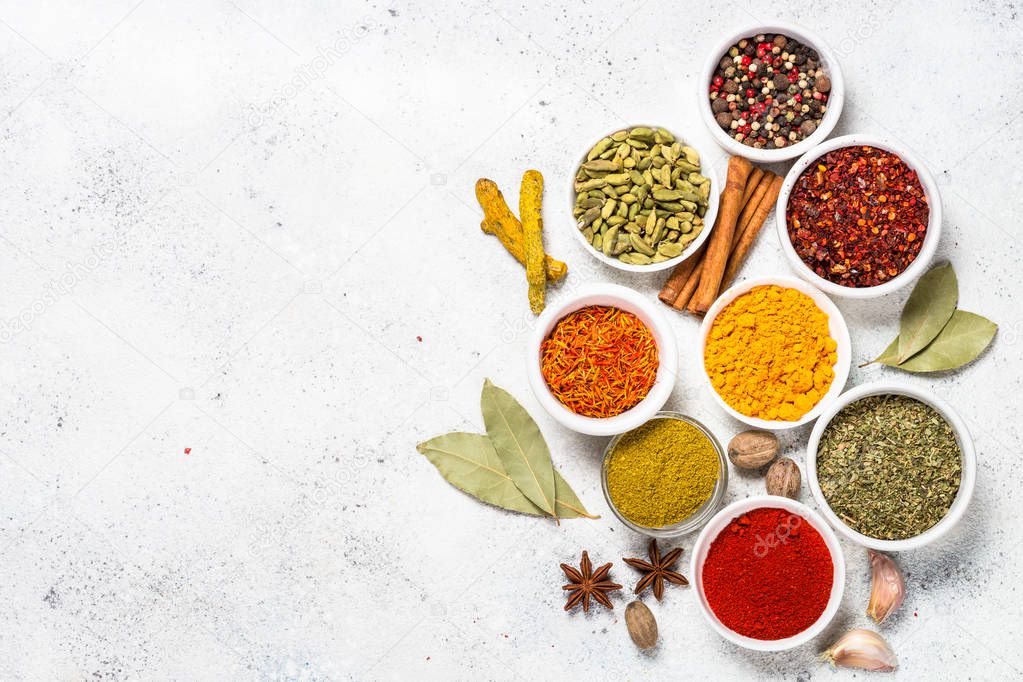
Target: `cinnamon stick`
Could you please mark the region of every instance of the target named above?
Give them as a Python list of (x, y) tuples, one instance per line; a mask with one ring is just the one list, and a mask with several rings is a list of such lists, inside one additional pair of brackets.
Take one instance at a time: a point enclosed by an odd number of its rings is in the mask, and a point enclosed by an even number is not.
[(702, 259), (694, 269), (681, 289), (677, 298), (673, 303), (673, 307), (683, 312), (687, 307), (699, 283), (704, 267), (704, 263)]
[(661, 301), (669, 306), (674, 305), (675, 301), (678, 297), (681, 289), (688, 279), (694, 270), (702, 261), (705, 245), (701, 245), (690, 257), (677, 265), (673, 269), (658, 296)]
[(767, 192), (763, 195), (760, 203), (751, 217), (732, 253), (722, 279), (722, 287), (727, 287), (734, 278), (768, 217), (778, 198), (783, 181), (782, 177), (776, 176), (771, 183)]
[(747, 180), (752, 170), (751, 162), (741, 157), (734, 156), (729, 159), (726, 185), (722, 195), (719, 208), (720, 218), (709, 239), (699, 284), (688, 307), (691, 313), (704, 314), (718, 295), (722, 277), (730, 254), (732, 240), (742, 206), (741, 202)]
[[(704, 266), (702, 259), (694, 268), (686, 282), (682, 286), (677, 297), (672, 306), (681, 311), (686, 310), (698, 285), (701, 278)], [(740, 236), (738, 225), (737, 226), (731, 247), (733, 250)]]
[[(685, 307), (685, 303), (680, 307), (676, 302), (696, 270), (697, 282), (702, 268), (702, 262), (706, 248), (706, 241), (700, 248), (684, 261), (676, 266), (672, 271), (658, 296), (663, 303), (680, 309)], [(764, 170), (754, 166), (747, 181), (747, 186), (742, 199), (742, 205), (744, 206), (755, 188), (754, 186), (764, 175)], [(722, 214), (719, 209), (714, 225), (715, 229)], [(692, 294), (692, 289), (690, 289), (685, 299), (687, 303)]]
[[(754, 198), (762, 200), (769, 194), (767, 189), (756, 198), (755, 189), (745, 192), (747, 201), (744, 205), (734, 233), (731, 248), (731, 253), (735, 250), (744, 236), (757, 207), (754, 203)], [(689, 274), (689, 278), (682, 284), (675, 299), (671, 306), (681, 311), (686, 309), (698, 284), (702, 274), (703, 266), (702, 262), (696, 265)], [(755, 181), (757, 185), (769, 188), (771, 184), (778, 176), (769, 171), (761, 171), (760, 178)], [(729, 284), (723, 276), (721, 289)], [(750, 184), (754, 183), (753, 173), (751, 173)], [(731, 262), (731, 255), (728, 261)]]
[(746, 227), (765, 194), (768, 190), (776, 176), (772, 172), (763, 173), (756, 186), (751, 189), (747, 186), (748, 200), (744, 204), (741, 212), (737, 220), (736, 231), (738, 232)]
[(746, 185), (742, 200), (742, 205), (745, 207), (757, 185), (759, 184), (765, 175), (771, 174), (770, 171), (765, 172), (758, 167), (754, 167), (751, 172)]

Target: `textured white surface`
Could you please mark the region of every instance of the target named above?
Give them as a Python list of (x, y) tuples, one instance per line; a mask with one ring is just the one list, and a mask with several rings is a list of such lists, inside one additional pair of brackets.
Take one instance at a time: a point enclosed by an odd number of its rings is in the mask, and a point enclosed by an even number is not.
[[(868, 582), (864, 552), (847, 544), (848, 581), (843, 610), (830, 634), (783, 655), (755, 655), (726, 646), (698, 617), (690, 590), (671, 588), (661, 604), (647, 600), (660, 622), (662, 642), (652, 654), (637, 654), (622, 623), (623, 597), (613, 612), (563, 613), (559, 564), (586, 548), (624, 584), (637, 578), (620, 558), (643, 552), (644, 540), (616, 523), (600, 496), (598, 456), (606, 440), (569, 434), (540, 410), (527, 388), (522, 347), (531, 324), (521, 268), (480, 228), (472, 186), (479, 175), (496, 179), (514, 206), (521, 171), (535, 166), (547, 176), (546, 242), (572, 269), (553, 301), (585, 281), (615, 281), (654, 295), (664, 276), (628, 276), (597, 264), (572, 237), (565, 178), (586, 142), (624, 122), (652, 121), (703, 141), (692, 81), (707, 48), (734, 24), (777, 16), (817, 30), (840, 54), (848, 84), (848, 103), (837, 131), (889, 134), (923, 155), (941, 184), (946, 214), (941, 256), (957, 266), (963, 306), (1002, 323), (994, 346), (975, 366), (939, 377), (900, 377), (932, 389), (962, 411), (974, 432), (980, 461), (975, 501), (960, 529), (941, 545), (899, 557), (909, 579), (909, 598), (897, 619), (883, 628), (902, 660), (901, 680), (1021, 677), (1023, 528), (1018, 415), (1023, 324), (1018, 305), (1023, 138), (1017, 121), (1023, 65), (1018, 7), (1012, 5), (848, 3), (806, 11), (801, 3), (558, 2), (497, 6), (472, 0), (423, 3), (80, 1), (0, 3), (2, 154), (0, 416), (0, 677), (7, 679), (724, 679), (852, 679), (824, 667), (815, 656), (842, 627), (863, 625)], [(549, 524), (482, 506), (447, 485), (413, 445), (448, 429), (479, 429), (478, 394), (484, 376), (515, 393), (541, 423), (560, 469), (599, 520)], [(695, 320), (671, 317), (683, 353), (680, 384), (667, 406), (698, 416), (726, 440), (737, 429), (699, 388)], [(867, 303), (839, 303), (850, 325), (857, 359), (879, 352), (894, 333), (905, 292)], [(773, 230), (767, 229), (743, 275), (787, 273)], [(761, 481), (735, 473), (728, 501), (759, 490)], [(850, 385), (896, 374), (889, 369), (853, 369)], [(806, 426), (785, 437), (786, 452), (801, 460)]]

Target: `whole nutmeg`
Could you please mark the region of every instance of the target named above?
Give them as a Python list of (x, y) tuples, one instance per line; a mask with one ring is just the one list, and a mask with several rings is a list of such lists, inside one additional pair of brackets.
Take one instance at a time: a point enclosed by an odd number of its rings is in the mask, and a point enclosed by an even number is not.
[(656, 621), (652, 613), (646, 605), (639, 601), (633, 601), (627, 605), (625, 612), (625, 620), (630, 636), (639, 649), (651, 649), (657, 643), (658, 630)]
[(766, 490), (768, 494), (781, 496), (797, 500), (801, 486), (801, 475), (798, 467), (794, 461), (786, 456), (773, 463), (766, 474)]
[(728, 456), (733, 465), (742, 469), (758, 469), (773, 461), (778, 452), (778, 439), (773, 433), (757, 430), (750, 430), (738, 434), (731, 440), (728, 446)]

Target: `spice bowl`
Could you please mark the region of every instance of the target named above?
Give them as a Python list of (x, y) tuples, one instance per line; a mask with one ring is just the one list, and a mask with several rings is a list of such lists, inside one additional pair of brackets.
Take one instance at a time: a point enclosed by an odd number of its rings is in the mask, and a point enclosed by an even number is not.
[[(527, 374), (531, 388), (538, 401), (551, 416), (565, 427), (580, 433), (598, 436), (610, 436), (634, 429), (656, 415), (666, 402), (674, 388), (678, 371), (678, 353), (676, 341), (670, 323), (663, 311), (646, 297), (627, 287), (606, 283), (594, 283), (580, 287), (573, 295), (554, 305), (549, 305), (539, 317), (532, 333), (527, 341)], [(548, 386), (541, 369), (541, 346), (553, 329), (564, 317), (586, 306), (611, 306), (632, 314), (650, 330), (658, 351), (658, 365), (654, 382), (646, 397), (629, 409), (615, 416), (600, 418), (577, 414), (557, 399)]]
[(726, 402), (718, 393), (705, 366), (703, 373), (705, 384), (716, 402), (730, 416), (755, 428), (769, 430), (786, 430), (806, 424), (814, 420), (841, 394), (849, 374), (852, 356), (850, 335), (842, 313), (824, 293), (803, 281), (789, 277), (766, 277), (743, 281), (731, 287), (721, 294), (705, 315), (701, 329), (701, 364), (706, 350), (707, 342), (716, 317), (732, 302), (756, 287), (773, 285), (796, 290), (808, 296), (828, 318), (829, 333), (836, 343), (837, 360), (833, 368), (834, 374), (830, 387), (814, 406), (798, 419), (790, 421), (761, 419), (741, 413)]
[[(750, 24), (730, 33), (709, 52), (697, 83), (697, 99), (700, 115), (714, 140), (730, 154), (744, 157), (758, 163), (770, 163), (786, 161), (803, 155), (825, 140), (835, 128), (841, 115), (845, 97), (843, 76), (835, 53), (815, 34), (797, 25), (780, 22), (768, 24)], [(744, 38), (768, 33), (780, 34), (796, 40), (814, 49), (820, 57), (823, 68), (831, 82), (827, 108), (815, 131), (804, 139), (789, 146), (773, 149), (756, 148), (735, 140), (720, 127), (716, 121), (708, 91), (718, 65), (731, 47)]]
[[(843, 551), (838, 538), (826, 521), (817, 513), (804, 504), (784, 497), (767, 495), (758, 495), (735, 501), (717, 512), (707, 523), (697, 538), (692, 550), (690, 575), (696, 594), (698, 607), (714, 631), (729, 642), (748, 649), (759, 651), (781, 651), (791, 649), (806, 643), (821, 633), (834, 618), (841, 604), (845, 581), (845, 563)], [(758, 639), (741, 634), (726, 626), (714, 612), (707, 597), (704, 584), (704, 569), (712, 544), (734, 519), (762, 508), (779, 509), (801, 517), (818, 532), (829, 553), (833, 569), (831, 589), (825, 607), (817, 619), (808, 627), (794, 635), (780, 639)], [(766, 552), (770, 552), (771, 543), (765, 539)], [(785, 543), (785, 536), (779, 532), (779, 542)]]
[[(855, 543), (878, 551), (893, 552), (913, 550), (935, 542), (952, 530), (964, 516), (971, 500), (976, 482), (976, 455), (973, 442), (965, 422), (950, 405), (929, 392), (908, 384), (899, 382), (880, 381), (861, 385), (845, 393), (824, 412), (812, 431), (807, 445), (806, 476), (811, 493), (824, 517), (841, 535)], [(825, 430), (839, 412), (860, 399), (879, 395), (897, 395), (912, 398), (930, 407), (948, 423), (954, 433), (961, 457), (960, 485), (953, 502), (940, 521), (919, 535), (899, 540), (888, 540), (867, 536), (855, 530), (834, 512), (823, 492), (818, 477), (818, 449)]]
[[(675, 137), (679, 142), (695, 150), (700, 156), (700, 174), (710, 179), (711, 185), (706, 212), (703, 217), (704, 227), (698, 236), (677, 256), (664, 261), (642, 265), (623, 262), (616, 257), (609, 256), (598, 250), (589, 242), (573, 220), (571, 230), (586, 252), (603, 263), (617, 269), (630, 272), (645, 273), (660, 271), (673, 267), (694, 253), (706, 241), (715, 222), (719, 204), (719, 195), (723, 185), (713, 161), (715, 157), (702, 143), (690, 137)], [(611, 131), (592, 140), (581, 155), (570, 176), (568, 185), (570, 206), (570, 213), (576, 206), (575, 171), (586, 162), (589, 151), (600, 141), (615, 131)], [(631, 130), (638, 127), (659, 128), (650, 124), (635, 124), (621, 127), (616, 130)], [(669, 128), (664, 128), (674, 135), (676, 131)]]
[[(812, 149), (795, 163), (786, 175), (776, 205), (776, 224), (782, 249), (793, 270), (802, 278), (832, 296), (859, 299), (873, 298), (893, 292), (909, 284), (927, 271), (937, 249), (941, 234), (942, 208), (938, 185), (920, 157), (904, 147), (878, 136), (863, 134), (854, 134), (833, 138)], [(788, 230), (787, 208), (790, 196), (796, 183), (805, 170), (826, 154), (839, 148), (866, 146), (874, 147), (898, 156), (911, 170), (915, 171), (926, 196), (929, 213), (926, 231), (920, 251), (912, 262), (900, 273), (884, 283), (865, 287), (851, 287), (832, 282), (814, 272), (801, 258), (792, 243)]]
[(667, 419), (681, 421), (695, 428), (705, 436), (713, 447), (718, 461), (718, 475), (711, 493), (707, 500), (689, 516), (671, 525), (656, 527), (643, 526), (629, 519), (615, 504), (610, 491), (608, 476), (609, 467), (616, 447), (627, 432), (619, 434), (610, 441), (604, 450), (601, 471), (602, 488), (607, 505), (618, 519), (627, 527), (636, 532), (655, 538), (673, 538), (696, 531), (706, 523), (720, 506), (727, 489), (728, 479), (728, 468), (724, 449), (718, 440), (706, 426), (692, 417), (673, 411), (660, 411), (652, 419)]

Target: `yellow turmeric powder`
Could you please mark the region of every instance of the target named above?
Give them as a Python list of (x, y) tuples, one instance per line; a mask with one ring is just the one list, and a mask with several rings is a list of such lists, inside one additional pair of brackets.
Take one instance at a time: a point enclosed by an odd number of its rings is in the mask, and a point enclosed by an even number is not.
[(809, 296), (797, 290), (773, 285), (757, 286), (737, 298), (720, 312), (713, 322), (705, 347), (705, 366), (715, 390), (728, 405), (744, 415), (774, 421), (796, 421), (813, 408), (827, 392), (833, 380), (837, 343), (830, 335), (828, 317)]

